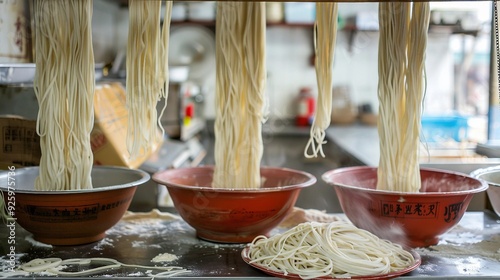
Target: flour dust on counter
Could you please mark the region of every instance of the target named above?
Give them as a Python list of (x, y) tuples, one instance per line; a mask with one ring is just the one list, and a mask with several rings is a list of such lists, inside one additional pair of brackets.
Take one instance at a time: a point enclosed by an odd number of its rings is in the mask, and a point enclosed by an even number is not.
[(26, 254), (23, 253), (15, 253), (17, 254), (9, 255), (5, 255), (1, 257), (0, 258), (0, 268), (2, 272), (2, 274), (0, 274), (0, 279), (4, 278), (13, 277), (17, 275), (16, 271), (11, 271), (11, 269), (20, 263), (20, 259)]
[(97, 242), (97, 243), (93, 248), (93, 250), (99, 251), (104, 250), (104, 247), (108, 246), (113, 247), (113, 240), (107, 237), (106, 237)]
[[(87, 276), (104, 277), (170, 277), (181, 274), (185, 274), (190, 271), (179, 266), (170, 266), (169, 263), (177, 261), (177, 256), (166, 252), (160, 245), (149, 241), (151, 237), (167, 234), (164, 222), (180, 220), (178, 216), (153, 209), (149, 212), (139, 213), (127, 212), (116, 226), (106, 232), (107, 236), (98, 242), (77, 246), (52, 246), (34, 240), (32, 235), (27, 233), (25, 237), (17, 242), (19, 251), (27, 252), (15, 255), (14, 264), (7, 256), (0, 259), (1, 267), (13, 267), (12, 273), (0, 274), (0, 278), (17, 276), (24, 277), (52, 276), (57, 277)], [(145, 249), (162, 250), (155, 257), (151, 255), (143, 256), (139, 252)], [(124, 253), (116, 249), (122, 247), (126, 243), (128, 248), (132, 243), (132, 250)], [(140, 236), (143, 240), (135, 240), (131, 242), (129, 236)], [(127, 255), (127, 260), (119, 260), (122, 255)], [(22, 236), (21, 231), (17, 236)]]
[(428, 247), (415, 249), (422, 256), (422, 265), (414, 272), (424, 276), (434, 276), (446, 274), (451, 275), (460, 275), (467, 279), (471, 278), (476, 279), (498, 279), (500, 272), (500, 234), (500, 221), (497, 216), (492, 213), (474, 212), (471, 211), (466, 213), (459, 224), (446, 233), (441, 236), (438, 244)]
[[(33, 244), (25, 238), (31, 234), (22, 228), (16, 229), (16, 251), (13, 257), (16, 267), (35, 259), (58, 258), (62, 261), (79, 257), (87, 259), (95, 258), (114, 259), (124, 264), (132, 264), (147, 267), (179, 267), (180, 279), (192, 279), (196, 277), (203, 279), (220, 277), (227, 278), (252, 279), (268, 277), (268, 275), (246, 264), (242, 257), (242, 252), (247, 244), (223, 244), (210, 242), (197, 238), (195, 230), (177, 216), (155, 210), (151, 213), (129, 213), (111, 229), (106, 232), (105, 240), (101, 243), (97, 242), (74, 246), (54, 246), (50, 248)], [(499, 275), (500, 260), (474, 255), (447, 254), (442, 251), (438, 252), (431, 247), (415, 249), (421, 254), (422, 263), (420, 267), (406, 275), (410, 279), (419, 279), (423, 277), (442, 279), (498, 279)], [(454, 247), (469, 246), (486, 246), (482, 241), (492, 241), (490, 250), (498, 250), (500, 227), (499, 218), (493, 212), (466, 212), (460, 223), (441, 237), (442, 242), (438, 245)], [(330, 220), (334, 219), (345, 220), (345, 214), (331, 214), (327, 211), (298, 208), (294, 210), (299, 214), (299, 218), (289, 225), (282, 224), (271, 232), (269, 236), (274, 236), (307, 219)], [(137, 278), (150, 279), (152, 274), (160, 272), (149, 268), (117, 267), (92, 275), (93, 278)], [(24, 273), (16, 279), (32, 279), (44, 276), (57, 277), (46, 272), (34, 273)], [(84, 270), (101, 265), (101, 263), (92, 263), (84, 265), (73, 264), (63, 270)], [(0, 246), (0, 267), (9, 266), (9, 257), (5, 247)], [(130, 219), (130, 217), (147, 216), (151, 215), (178, 217), (174, 219), (163, 220), (159, 218)], [(169, 259), (174, 255), (178, 258), (174, 260), (157, 263), (152, 261), (157, 257)], [(9, 232), (4, 228), (0, 228), (0, 239), (5, 238)], [(107, 261), (108, 265), (118, 265)], [(4, 273), (0, 277), (7, 277)], [(15, 277), (10, 273), (8, 277)], [(474, 252), (480, 249), (469, 250)], [(96, 245), (101, 250), (96, 250)]]
[(170, 262), (174, 261), (178, 259), (178, 256), (177, 256), (173, 254), (167, 253), (163, 253), (158, 255), (152, 259), (152, 262), (157, 263), (166, 262)]
[[(162, 212), (157, 209), (153, 209), (148, 212), (133, 212), (129, 211), (125, 213), (120, 222), (114, 227), (107, 231), (107, 235), (114, 235), (120, 237), (124, 235), (137, 235), (143, 237), (143, 238), (152, 237), (162, 233), (165, 229), (165, 222), (173, 222), (182, 220), (179, 216), (166, 212)], [(135, 247), (139, 247), (140, 244), (147, 244), (148, 247), (158, 247), (158, 244), (151, 244), (143, 240), (136, 240), (131, 244)]]
[(132, 244), (131, 244), (133, 248), (160, 248), (162, 247), (158, 244), (148, 244), (144, 241), (132, 241)]
[(462, 257), (472, 256), (500, 261), (500, 235), (496, 234), (500, 228), (500, 224), (497, 226), (472, 229), (469, 227), (458, 225), (450, 232), (442, 236), (440, 242), (436, 245), (425, 248), (420, 248), (419, 253), (424, 255), (428, 254), (451, 257), (464, 258)]
[[(224, 261), (228, 253), (239, 256), (244, 244), (215, 243), (198, 239), (195, 232), (177, 215), (153, 209), (149, 212), (127, 212), (118, 224), (106, 232), (107, 236), (100, 241), (84, 246), (46, 248), (42, 246), (37, 248), (43, 250), (38, 252), (38, 256), (58, 256), (54, 258), (29, 258), (18, 262), (29, 266), (32, 264), (36, 270), (38, 265), (50, 266), (46, 270), (32, 271), (30, 275), (46, 276), (69, 275), (64, 272), (70, 270), (82, 270), (81, 274), (86, 274), (98, 277), (151, 277), (155, 275), (153, 267), (157, 269), (166, 269), (173, 268), (172, 273), (181, 273), (192, 276), (227, 276), (228, 272), (238, 273), (238, 262), (242, 261), (238, 258), (230, 261), (225, 268), (214, 268), (207, 271), (201, 271), (197, 266), (211, 266), (211, 262)], [(291, 227), (290, 218), (296, 223), (306, 220), (323, 220), (328, 219), (341, 220), (341, 217), (332, 217), (326, 212), (313, 209), (307, 209), (295, 208), (288, 220), (288, 226), (285, 222), (280, 225), (281, 229), (273, 230), (272, 235), (277, 234), (285, 228)], [(195, 258), (199, 261), (188, 266), (184, 263), (186, 258), (191, 259)], [(77, 261), (70, 261), (74, 255), (82, 256), (81, 262)], [(105, 268), (94, 271), (87, 269), (99, 267)], [(143, 255), (144, 249), (148, 251), (147, 257)], [(135, 259), (136, 265), (131, 265)], [(23, 270), (17, 273), (27, 272)], [(89, 249), (87, 253), (85, 247)], [(38, 261), (29, 262), (38, 259)], [(114, 261), (115, 257), (118, 261)]]

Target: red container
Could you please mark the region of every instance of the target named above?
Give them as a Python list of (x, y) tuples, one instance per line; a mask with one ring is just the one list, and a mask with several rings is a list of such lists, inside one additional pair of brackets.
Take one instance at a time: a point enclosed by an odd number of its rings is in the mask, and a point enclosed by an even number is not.
[(377, 180), (377, 168), (373, 167), (362, 166), (335, 169), (327, 172), (322, 176), (323, 180), (334, 187), (343, 210), (352, 223), (358, 227), (369, 231), (382, 238), (411, 247), (424, 247), (437, 244), (440, 235), (448, 231), (460, 221), (468, 206), (474, 194), (485, 191), (489, 186), (483, 181), (464, 174), (434, 169), (420, 169), (422, 186), (419, 193), (408, 193), (376, 190)]
[(310, 88), (302, 88), (299, 93), (299, 95), (297, 98), (297, 105), (296, 122), (296, 126), (309, 126), (313, 117), (314, 117), (316, 102), (315, 98), (312, 93)]
[(244, 243), (251, 242), (257, 235), (266, 235), (282, 221), (290, 211), (292, 211), (301, 189), (310, 186), (316, 182), (316, 178), (309, 173), (283, 168), (261, 167), (261, 176), (264, 180), (263, 186), (259, 189), (230, 189), (212, 188), (213, 166), (208, 166), (174, 169), (159, 172), (153, 175), (153, 181), (166, 186), (176, 209), (184, 220), (197, 231), (197, 237), (210, 241), (226, 243)]

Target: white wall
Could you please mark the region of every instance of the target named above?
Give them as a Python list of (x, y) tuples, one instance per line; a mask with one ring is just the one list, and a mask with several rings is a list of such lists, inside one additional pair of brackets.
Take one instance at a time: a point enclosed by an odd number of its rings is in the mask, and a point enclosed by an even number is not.
[[(266, 29), (267, 65), (268, 74), (267, 91), (270, 107), (270, 117), (281, 119), (293, 118), (295, 114), (294, 99), (297, 95), (301, 87), (311, 87), (317, 93), (317, 86), (314, 66), (310, 64), (310, 58), (313, 53), (312, 44), (313, 37), (312, 28), (304, 28), (277, 26), (271, 26)], [(348, 86), (354, 104), (370, 103), (374, 110), (378, 111), (377, 78), (378, 32), (365, 31), (356, 33), (350, 45), (349, 40), (350, 32), (345, 31), (338, 32), (333, 75), (334, 86), (343, 85)], [(443, 113), (452, 111), (454, 83), (453, 76), (453, 57), (450, 51), (449, 34), (430, 34), (429, 38), (426, 62), (428, 87), (424, 107), (427, 113)], [(343, 17), (347, 17), (358, 11), (376, 11), (377, 3), (349, 4), (340, 4), (340, 12)], [(209, 119), (215, 117), (213, 87), (215, 77), (208, 77), (207, 82), (207, 98), (206, 115)]]
[[(270, 104), (270, 117), (281, 118), (294, 118), (295, 110), (293, 101), (302, 86), (312, 87), (316, 93), (316, 79), (314, 67), (310, 62), (310, 58), (313, 53), (312, 44), (313, 37), (312, 28), (306, 28), (279, 26), (270, 26), (267, 30), (266, 38), (267, 42), (267, 67), (268, 71), (267, 92)], [(347, 85), (350, 89), (351, 97), (355, 104), (370, 103), (374, 109), (378, 110), (377, 89), (377, 62), (378, 32), (357, 32), (350, 46), (349, 41), (350, 32), (344, 31), (338, 32), (334, 69), (334, 85)], [(454, 84), (453, 77), (453, 59), (449, 42), (449, 36), (441, 34), (430, 34), (429, 38), (426, 63), (427, 67), (427, 97), (425, 103), (425, 111), (443, 113), (443, 111), (451, 111)], [(120, 50), (124, 51), (126, 46), (128, 23), (128, 10), (111, 4), (107, 1), (100, 0), (94, 2), (96, 6), (94, 10), (94, 43), (96, 47), (96, 57), (108, 57), (112, 53), (112, 57)], [(377, 3), (341, 3), (338, 11), (342, 17), (346, 18), (360, 11), (377, 11)], [(215, 118), (214, 101), (215, 75), (208, 75), (203, 87), (206, 93), (206, 117), (211, 119)]]
[(120, 9), (117, 5), (108, 1), (94, 1), (92, 23), (93, 28), (92, 35), (94, 50), (95, 62), (109, 62), (109, 60), (115, 56), (117, 48), (116, 42), (120, 32), (118, 32), (120, 25), (117, 24)]
[[(317, 92), (315, 69), (310, 63), (310, 58), (312, 54), (312, 31), (307, 29), (283, 27), (269, 27), (267, 31), (267, 68), (268, 72), (267, 91), (270, 107), (270, 117), (283, 118), (293, 118), (295, 110), (293, 101), (302, 86), (311, 87)], [(360, 32), (354, 38), (352, 47), (349, 47), (349, 32), (338, 32), (333, 75), (334, 86), (345, 85), (350, 89), (351, 98), (355, 104), (370, 103), (376, 112), (378, 108), (377, 86), (378, 80), (377, 72), (378, 32)], [(429, 38), (426, 63), (428, 88), (426, 93), (428, 97), (425, 102), (425, 108), (427, 113), (441, 113), (452, 110), (453, 86), (453, 57), (449, 50), (449, 36), (441, 34), (431, 34)], [(207, 97), (209, 104), (206, 109), (207, 117), (211, 118), (215, 117), (212, 92)]]

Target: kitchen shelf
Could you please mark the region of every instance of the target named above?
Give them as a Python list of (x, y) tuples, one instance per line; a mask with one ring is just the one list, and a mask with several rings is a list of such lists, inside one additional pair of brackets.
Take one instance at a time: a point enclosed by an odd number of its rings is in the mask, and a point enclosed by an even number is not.
[[(354, 3), (375, 2), (463, 2), (467, 0), (337, 0), (334, 2), (343, 3)], [(318, 0), (314, 1), (302, 0), (287, 1), (283, 0), (274, 0), (270, 1), (264, 1), (265, 2), (331, 2), (331, 0)], [(120, 6), (124, 7), (128, 6), (128, 0), (119, 0), (118, 2)], [(182, 2), (214, 2), (216, 1), (198, 0), (182, 0)], [(239, 0), (245, 2), (262, 2), (262, 1), (252, 0)], [(492, 1), (490, 0), (468, 0), (473, 2), (485, 1)], [(221, 0), (228, 2), (233, 2), (235, 1)]]
[[(429, 27), (428, 33), (441, 34), (456, 34), (476, 36), (481, 33), (481, 29), (466, 30), (457, 25), (430, 24)], [(346, 24), (342, 30), (349, 33), (348, 38), (348, 48), (351, 52), (353, 43), (355, 37), (357, 33), (362, 32), (379, 32), (379, 30), (371, 29), (361, 29), (357, 28), (354, 24)]]
[[(199, 25), (211, 28), (211, 27), (215, 27), (216, 22), (214, 21), (208, 21), (188, 20), (184, 20), (182, 21), (173, 21), (171, 22), (171, 26), (193, 25)], [(283, 21), (281, 22), (268, 22), (265, 24), (269, 27), (277, 26), (280, 27), (289, 27), (308, 28), (312, 28), (314, 25), (314, 23), (290, 23)]]
[[(334, 2), (343, 3), (368, 3), (373, 2), (371, 3), (386, 2), (465, 2), (486, 2), (492, 0), (337, 0)], [(240, 0), (240, 2), (333, 2), (330, 0), (317, 0), (313, 1), (303, 0), (296, 0), (292, 1), (282, 0), (262, 1), (254, 0)], [(128, 7), (129, 0), (107, 0), (107, 1), (115, 3), (120, 7), (124, 8)], [(215, 2), (217, 1), (205, 0), (183, 0), (177, 2)], [(237, 2), (230, 0), (220, 0), (227, 2)]]
[(175, 26), (190, 25), (199, 25), (207, 27), (215, 27), (216, 22), (214, 21), (210, 21), (192, 20), (186, 20), (182, 21), (171, 21), (171, 26)]

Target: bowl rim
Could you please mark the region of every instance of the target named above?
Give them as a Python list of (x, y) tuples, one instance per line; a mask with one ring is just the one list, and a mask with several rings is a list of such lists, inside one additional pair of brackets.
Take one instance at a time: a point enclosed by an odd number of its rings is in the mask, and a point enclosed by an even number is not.
[(161, 174), (174, 171), (191, 169), (195, 170), (206, 169), (214, 169), (215, 165), (204, 165), (206, 166), (189, 167), (185, 167), (173, 169), (169, 169), (157, 172), (151, 177), (153, 181), (168, 188), (173, 188), (186, 190), (205, 191), (209, 192), (228, 193), (262, 193), (277, 192), (285, 190), (301, 189), (307, 187), (311, 186), (317, 182), (317, 178), (313, 175), (307, 172), (299, 170), (283, 167), (260, 166), (260, 170), (265, 169), (269, 170), (273, 169), (286, 171), (291, 172), (302, 175), (308, 178), (308, 180), (299, 184), (295, 184), (286, 186), (251, 189), (223, 188), (214, 188), (206, 186), (190, 186), (181, 184), (173, 183), (166, 183), (165, 181), (158, 178)]
[(434, 168), (430, 168), (420, 167), (420, 171), (426, 171), (442, 173), (459, 176), (470, 179), (477, 180), (481, 185), (477, 188), (469, 190), (452, 191), (440, 192), (404, 192), (385, 190), (370, 189), (356, 186), (346, 185), (347, 184), (334, 183), (327, 179), (331, 175), (329, 174), (347, 172), (355, 169), (372, 170), (377, 170), (378, 167), (372, 166), (352, 166), (350, 167), (343, 167), (335, 169), (330, 170), (326, 172), (321, 176), (324, 182), (335, 187), (339, 186), (339, 187), (357, 190), (361, 190), (372, 193), (390, 195), (405, 195), (424, 196), (428, 196), (430, 193), (434, 196), (442, 196), (462, 194), (473, 194), (482, 192), (487, 190), (489, 187), (486, 181), (469, 175), (465, 173), (458, 172), (445, 170)]
[(481, 178), (481, 176), (489, 174), (500, 171), (500, 165), (495, 165), (497, 166), (493, 166), (482, 168), (481, 168), (474, 170), (470, 173), (470, 176), (477, 179), (485, 181), (490, 187), (500, 187), (500, 182), (492, 182), (488, 180)]
[[(138, 169), (129, 168), (118, 166), (103, 166), (99, 165), (97, 166), (93, 166), (91, 170), (120, 170), (124, 171), (133, 172), (141, 176), (140, 178), (134, 181), (122, 184), (107, 186), (95, 187), (91, 189), (67, 190), (30, 190), (14, 188), (7, 186), (0, 186), (0, 191), (6, 192), (11, 190), (17, 194), (38, 194), (42, 195), (67, 194), (95, 193), (128, 188), (137, 186), (145, 183), (150, 180), (151, 176), (146, 172), (142, 170)], [(39, 169), (39, 166), (33, 166), (29, 167), (18, 168), (15, 170), (22, 170)], [(9, 171), (0, 171), (0, 178), (7, 175)]]

